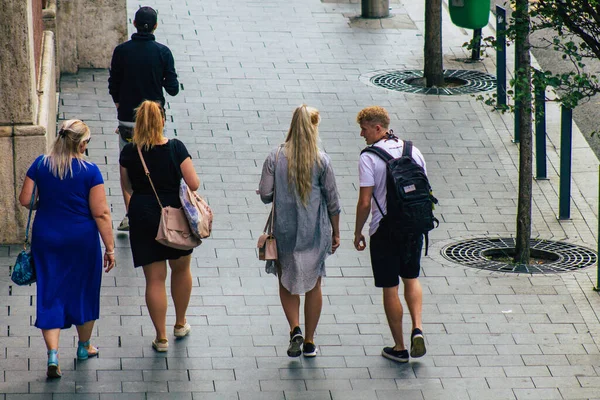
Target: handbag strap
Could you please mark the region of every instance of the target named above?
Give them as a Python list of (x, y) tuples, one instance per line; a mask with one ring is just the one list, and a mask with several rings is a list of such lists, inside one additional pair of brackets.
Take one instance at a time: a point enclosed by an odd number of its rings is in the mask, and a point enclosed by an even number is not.
[(34, 184), (29, 206), (28, 220), (27, 222), (25, 240), (24, 245), (24, 249), (26, 249), (26, 246), (29, 242), (29, 236), (31, 221), (32, 214), (34, 206), (36, 193), (37, 183), (37, 170), (38, 172), (41, 164), (44, 159), (44, 155), (42, 157), (38, 162), (36, 168), (36, 179), (34, 179)]
[(278, 161), (279, 154), (281, 150), (282, 146), (280, 146), (277, 151), (276, 156), (273, 174), (274, 178), (273, 179), (273, 198), (271, 210), (264, 229), (263, 232), (265, 233), (272, 234), (273, 226), (274, 222), (275, 212), (274, 208), (276, 197), (276, 190), (275, 179), (276, 181), (275, 174), (276, 168)]
[(29, 233), (30, 229), (31, 219), (35, 198), (37, 182), (35, 180), (31, 198), (29, 205), (28, 221), (27, 222), (26, 232), (24, 246), (25, 250), (26, 246), (29, 242)]
[(144, 169), (144, 171), (149, 181), (157, 200), (162, 210), (162, 208), (164, 208), (161, 202), (156, 190), (150, 177), (150, 174), (144, 159), (141, 149), (139, 145), (136, 145), (138, 153)]

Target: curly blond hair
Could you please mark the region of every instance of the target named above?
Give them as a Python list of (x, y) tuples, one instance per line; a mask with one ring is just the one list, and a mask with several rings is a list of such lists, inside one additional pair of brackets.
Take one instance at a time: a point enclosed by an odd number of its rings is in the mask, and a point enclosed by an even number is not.
[(358, 114), (356, 120), (359, 125), (363, 123), (377, 124), (381, 125), (383, 129), (388, 129), (390, 124), (390, 118), (388, 113), (386, 109), (380, 106), (372, 106), (362, 109)]

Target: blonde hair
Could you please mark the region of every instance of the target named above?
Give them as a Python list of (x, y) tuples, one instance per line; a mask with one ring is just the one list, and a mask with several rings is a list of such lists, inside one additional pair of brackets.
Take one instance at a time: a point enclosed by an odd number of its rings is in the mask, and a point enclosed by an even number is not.
[(378, 106), (371, 106), (363, 109), (358, 113), (356, 120), (359, 125), (363, 123), (375, 124), (379, 124), (383, 128), (388, 130), (390, 123), (390, 118), (388, 113), (386, 109), (382, 107)]
[(165, 115), (161, 104), (157, 102), (147, 100), (142, 102), (140, 106), (135, 111), (135, 124), (132, 142), (147, 150), (156, 145), (160, 144), (164, 137), (163, 135), (164, 121)]
[(45, 158), (45, 164), (49, 165), (49, 169), (54, 176), (62, 180), (66, 178), (68, 173), (73, 178), (72, 158), (76, 158), (82, 168), (87, 168), (83, 158), (83, 153), (80, 151), (82, 142), (90, 139), (91, 135), (89, 127), (82, 120), (68, 120), (63, 122), (56, 138), (49, 156)]
[(309, 196), (312, 190), (312, 175), (315, 162), (320, 166), (318, 143), (318, 125), (320, 121), (319, 111), (315, 108), (309, 107), (303, 104), (295, 109), (285, 143), (286, 154), (288, 161), (288, 182), (295, 185), (296, 189), (301, 201), (305, 206), (308, 202)]

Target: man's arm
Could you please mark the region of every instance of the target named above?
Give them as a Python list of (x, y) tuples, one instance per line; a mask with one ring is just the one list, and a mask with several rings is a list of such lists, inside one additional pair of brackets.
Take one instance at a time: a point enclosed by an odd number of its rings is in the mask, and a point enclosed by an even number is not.
[(174, 59), (172, 53), (166, 48), (166, 64), (164, 68), (163, 85), (166, 91), (169, 95), (174, 96), (178, 94), (179, 90), (179, 83), (177, 78), (177, 74), (175, 70), (174, 63)]
[(371, 210), (371, 198), (373, 194), (373, 186), (368, 187), (360, 187), (359, 193), (359, 197), (357, 205), (356, 214), (355, 230), (354, 235), (354, 244), (355, 248), (359, 251), (363, 251), (366, 247), (366, 242), (365, 238), (362, 233), (362, 230), (368, 218), (369, 214)]
[(114, 49), (112, 58), (111, 63), (111, 67), (109, 71), (108, 86), (109, 92), (115, 104), (117, 109), (120, 98), (120, 90), (123, 78), (123, 71), (120, 58), (117, 51), (117, 48)]

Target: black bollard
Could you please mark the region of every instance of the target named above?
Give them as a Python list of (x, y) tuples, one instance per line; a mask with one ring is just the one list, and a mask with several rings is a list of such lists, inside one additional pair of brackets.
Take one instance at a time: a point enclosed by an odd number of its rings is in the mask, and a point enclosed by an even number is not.
[(496, 39), (496, 62), (497, 90), (497, 106), (506, 106), (506, 38), (505, 34), (506, 30), (506, 10), (500, 6), (496, 6), (496, 30), (497, 34)]
[(561, 109), (561, 140), (560, 147), (560, 172), (559, 195), (559, 220), (565, 220), (570, 219), (570, 201), (571, 179), (571, 164), (572, 142), (572, 109), (562, 106)]
[[(543, 180), (547, 179), (546, 156), (546, 126), (545, 103), (545, 87), (541, 83), (541, 79), (536, 80), (535, 93), (535, 132), (536, 166), (536, 180)], [(534, 75), (539, 76), (543, 74), (541, 71), (536, 70)]]
[(481, 60), (480, 56), (480, 52), (482, 36), (482, 29), (474, 29), (473, 34), (472, 46), (471, 61), (479, 61)]

